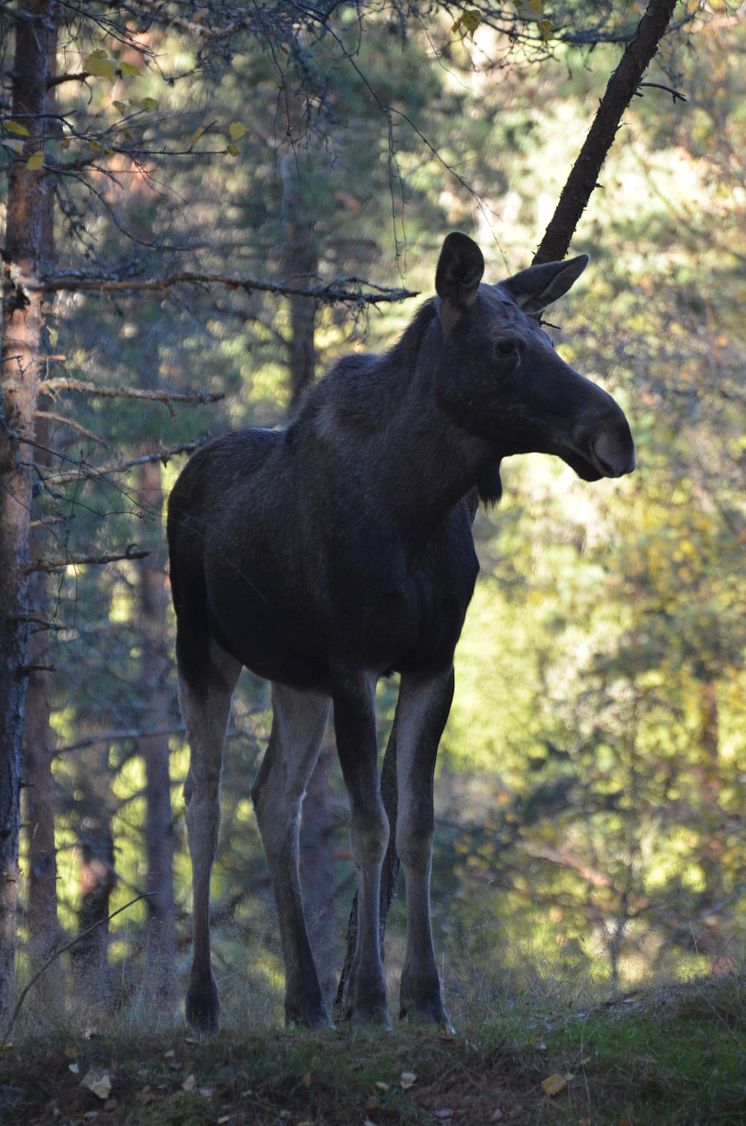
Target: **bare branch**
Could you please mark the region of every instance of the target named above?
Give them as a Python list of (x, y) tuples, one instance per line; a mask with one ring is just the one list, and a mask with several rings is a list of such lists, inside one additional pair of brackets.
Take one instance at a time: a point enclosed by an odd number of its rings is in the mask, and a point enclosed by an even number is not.
[(150, 894), (146, 892), (140, 894), (112, 913), (107, 918), (98, 920), (79, 934), (75, 938), (59, 949), (55, 950), (34, 976), (30, 980), (21, 992), (8, 1022), (2, 1033), (2, 1041), (6, 1042), (12, 1030), (23, 1003), (30, 990), (47, 969), (64, 953), (101, 925), (109, 922), (118, 915)]
[(43, 418), (66, 425), (90, 440), (104, 447), (108, 447), (106, 441), (79, 423), (75, 421), (55, 413), (41, 410), (37, 410), (34, 417)]
[(147, 279), (117, 279), (88, 277), (81, 275), (69, 275), (47, 278), (36, 284), (29, 282), (26, 289), (43, 292), (74, 291), (88, 291), (105, 293), (120, 292), (160, 291), (179, 284), (187, 284), (209, 286), (217, 283), (231, 289), (243, 289), (247, 294), (256, 291), (267, 292), (282, 296), (299, 296), (323, 302), (340, 302), (360, 305), (397, 302), (418, 296), (417, 292), (404, 289), (380, 286), (358, 277), (341, 278), (329, 283), (306, 288), (266, 281), (251, 277), (240, 277), (224, 274), (213, 274), (184, 271), (163, 278)]
[(167, 390), (146, 390), (137, 388), (115, 387), (108, 387), (91, 382), (64, 377), (55, 377), (40, 381), (40, 394), (66, 390), (97, 395), (103, 397), (116, 397), (160, 401), (165, 403), (178, 402), (198, 405), (218, 401), (225, 397), (223, 392), (178, 392)]
[(660, 41), (668, 29), (677, 0), (650, 0), (634, 37), (628, 44), (617, 67), (611, 77), (585, 140), (561, 193), (557, 206), (531, 264), (539, 264), (564, 258), (579, 221), (597, 184), (599, 174), (619, 128), (622, 117), (637, 89), (643, 74), (657, 51)]
[(131, 544), (124, 553), (119, 553), (96, 556), (73, 556), (57, 558), (52, 557), (33, 561), (24, 568), (26, 574), (41, 572), (50, 574), (65, 570), (68, 566), (99, 565), (105, 565), (112, 562), (127, 560), (141, 559), (150, 555), (149, 551), (134, 548)]
[(82, 460), (74, 470), (44, 475), (43, 480), (45, 486), (54, 486), (87, 480), (104, 480), (111, 475), (124, 472), (139, 465), (160, 461), (165, 465), (176, 454), (193, 451), (204, 444), (204, 439), (199, 439), (184, 443), (171, 447), (163, 448), (127, 461), (113, 463), (103, 466), (93, 466)]

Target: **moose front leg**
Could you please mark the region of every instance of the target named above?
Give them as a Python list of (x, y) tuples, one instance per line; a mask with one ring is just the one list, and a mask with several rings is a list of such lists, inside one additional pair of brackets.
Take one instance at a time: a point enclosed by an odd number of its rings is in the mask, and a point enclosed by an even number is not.
[(388, 822), (381, 798), (377, 759), (375, 712), (375, 679), (368, 674), (342, 673), (335, 681), (333, 690), (335, 730), (338, 754), (351, 805), (351, 843), (358, 874), (358, 907), (356, 948), (345, 990), (344, 1007), (348, 1019), (389, 1025), (380, 941), (380, 903), (381, 867), (389, 836)]
[(434, 823), (433, 802), (433, 779), (438, 746), (452, 703), (454, 680), (452, 667), (438, 675), (402, 674), (396, 717), (397, 733), (397, 780), (398, 802), (396, 834), (396, 848), (405, 874), (407, 910), (407, 944), (400, 989), (400, 1017), (417, 1014), (446, 1026), (450, 1023), (443, 1002), (432, 939), (430, 911), (430, 880)]

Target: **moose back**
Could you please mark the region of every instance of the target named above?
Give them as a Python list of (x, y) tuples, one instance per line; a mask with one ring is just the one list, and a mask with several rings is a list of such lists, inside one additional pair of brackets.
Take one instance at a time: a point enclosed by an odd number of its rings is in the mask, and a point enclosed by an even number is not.
[[(379, 932), (381, 865), (391, 831), (405, 875), (408, 926), (399, 1011), (447, 1022), (431, 937), (430, 898), (434, 765), (453, 694), (453, 656), (479, 569), (471, 533), (472, 497), (495, 501), (500, 495), (500, 463), (505, 456), (534, 451), (559, 456), (586, 482), (631, 473), (635, 464), (634, 444), (623, 412), (606, 392), (565, 364), (538, 323), (538, 314), (570, 288), (587, 264), (586, 256), (530, 268), (496, 285), (482, 283), (484, 260), (477, 244), (455, 231), (443, 242), (435, 277), (436, 296), (425, 303), (390, 352), (346, 356), (312, 389), (295, 420), (283, 431), (252, 429), (227, 435), (205, 446), (189, 460), (170, 497), (168, 527), (181, 699), (192, 756), (185, 790), (193, 880), (193, 955), (186, 1016), (199, 1029), (216, 1027), (219, 1001), (210, 962), (209, 885), (218, 832), (221, 758), (232, 693), (242, 666), (272, 682), (272, 732), (252, 794), (276, 899), (286, 976), (286, 1019), (312, 1027), (329, 1022), (305, 926), (298, 867), (298, 835), (302, 800), (331, 708), (338, 754), (350, 802), (352, 847), (358, 874), (357, 943), (344, 997), (346, 1014), (359, 1021), (388, 1021)], [(375, 688), (378, 678), (395, 670), (401, 674), (396, 716), (397, 824), (389, 826), (381, 799), (377, 763)]]

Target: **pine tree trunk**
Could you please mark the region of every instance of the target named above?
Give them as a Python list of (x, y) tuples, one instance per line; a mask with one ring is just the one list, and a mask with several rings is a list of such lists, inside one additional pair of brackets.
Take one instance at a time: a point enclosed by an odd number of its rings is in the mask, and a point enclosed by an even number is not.
[(0, 1015), (8, 1012), (13, 999), (16, 938), (19, 818), (23, 727), (28, 675), (28, 570), (34, 429), (43, 345), (44, 308), (42, 294), (24, 287), (38, 278), (49, 254), (51, 187), (43, 169), (28, 168), (29, 157), (42, 149), (49, 105), (48, 81), (53, 70), (56, 6), (53, 0), (21, 0), (17, 7), (10, 118), (29, 131), (23, 154), (11, 163), (8, 180), (2, 323), (2, 354), (0, 414)]
[(76, 763), (76, 788), (82, 795), (77, 804), (77, 832), (80, 862), (80, 904), (78, 910), (78, 932), (81, 938), (71, 950), (77, 995), (91, 1019), (108, 1011), (112, 1002), (113, 986), (108, 964), (110, 897), (117, 883), (112, 822), (112, 793), (108, 746), (95, 746), (79, 754)]
[[(176, 934), (173, 877), (174, 839), (170, 784), (169, 737), (163, 733), (143, 736), (139, 743), (146, 770), (146, 826), (147, 882), (149, 918), (146, 937), (145, 990), (147, 995), (157, 998), (160, 1011), (170, 1013), (175, 1005)], [(139, 588), (141, 649), (140, 672), (143, 707), (142, 726), (145, 731), (163, 732), (171, 725), (167, 685), (169, 650), (167, 635), (167, 593), (165, 581), (165, 552), (158, 549), (139, 564)], [(160, 462), (151, 462), (139, 467), (139, 504), (160, 520), (163, 498)]]
[[(36, 669), (29, 675), (24, 734), (25, 821), (27, 842), (27, 895), (26, 918), (30, 972), (34, 974), (47, 962), (60, 937), (58, 916), (57, 871), (55, 840), (55, 804), (52, 768), (49, 686), (49, 671), (44, 671), (49, 659), (48, 633), (42, 626), (30, 637), (29, 662)], [(48, 967), (35, 986), (33, 998), (36, 1008), (47, 1015), (57, 1012), (60, 1016), (64, 1008), (64, 981), (61, 961), (57, 959)], [(44, 614), (47, 603), (47, 577), (37, 573), (33, 578), (30, 601), (35, 614)]]

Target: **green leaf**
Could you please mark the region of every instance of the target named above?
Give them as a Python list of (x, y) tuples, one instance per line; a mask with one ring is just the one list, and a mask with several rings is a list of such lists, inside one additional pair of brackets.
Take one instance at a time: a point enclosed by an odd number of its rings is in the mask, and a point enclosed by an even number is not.
[(126, 113), (129, 107), (126, 103), (119, 100), (115, 100), (110, 104), (121, 114)]
[(241, 140), (247, 132), (247, 128), (242, 122), (234, 121), (229, 125), (228, 130), (231, 140), (235, 142)]
[(123, 76), (138, 76), (142, 67), (142, 63), (138, 64), (134, 64), (126, 62), (119, 62), (118, 66)]
[(139, 100), (139, 104), (142, 109), (146, 111), (151, 111), (157, 109), (158, 105), (158, 101), (152, 97), (144, 97)]
[(105, 52), (95, 51), (87, 56), (83, 61), (83, 68), (91, 75), (96, 77), (109, 78), (115, 77), (117, 70), (117, 63), (112, 59), (106, 56)]
[(465, 34), (473, 36), (482, 21), (482, 13), (475, 9), (465, 9), (453, 25), (452, 30), (456, 32), (463, 29)]
[(2, 123), (5, 131), (20, 137), (27, 137), (30, 135), (29, 130), (27, 127), (13, 120), (7, 120)]

